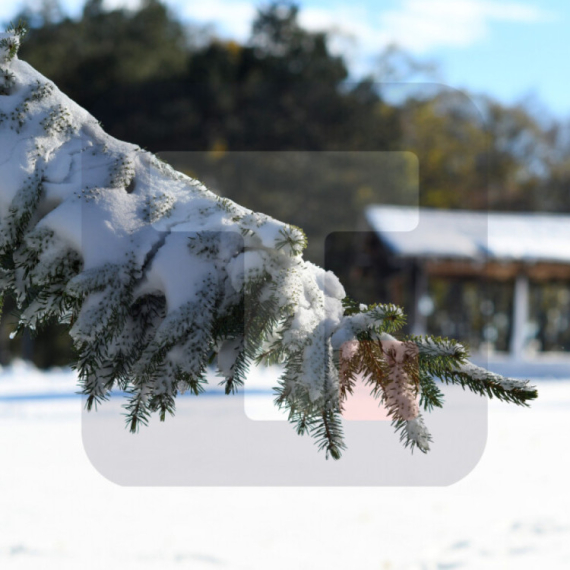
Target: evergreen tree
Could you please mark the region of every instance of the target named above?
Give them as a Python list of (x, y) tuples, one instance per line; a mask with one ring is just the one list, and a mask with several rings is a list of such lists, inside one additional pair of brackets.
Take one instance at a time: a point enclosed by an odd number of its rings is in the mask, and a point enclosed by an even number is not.
[(402, 309), (392, 305), (360, 305), (347, 298), (336, 276), (302, 259), (306, 241), (302, 230), (218, 197), (199, 182), (176, 171), (146, 151), (108, 136), (95, 119), (16, 55), (25, 29), (17, 27), (0, 36), (0, 293), (13, 293), (21, 310), (18, 330), (35, 329), (54, 318), (68, 326), (77, 352), (77, 370), (88, 410), (107, 399), (115, 386), (129, 393), (127, 424), (134, 433), (156, 411), (162, 420), (175, 412), (176, 395), (187, 390), (197, 395), (203, 390), (207, 364), (216, 362), (228, 395), (241, 388), (253, 363), (282, 364), (285, 370), (276, 389), (276, 405), (286, 408), (299, 433), (310, 433), (326, 453), (337, 460), (343, 449), (341, 411), (358, 375), (363, 375), (378, 399), (386, 405), (404, 444), (427, 452), (431, 438), (420, 411), (443, 405), (437, 379), (461, 385), (475, 392), (523, 405), (538, 395), (530, 384), (494, 375), (467, 362), (467, 350), (457, 342), (439, 338), (412, 337), (398, 340), (393, 336), (405, 321)]

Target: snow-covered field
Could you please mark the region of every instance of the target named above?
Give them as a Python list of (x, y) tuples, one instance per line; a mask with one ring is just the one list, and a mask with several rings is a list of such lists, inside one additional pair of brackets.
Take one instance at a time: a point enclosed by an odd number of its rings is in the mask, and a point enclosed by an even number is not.
[[(104, 478), (91, 464), (82, 443), (80, 398), (72, 397), (74, 377), (68, 370), (40, 373), (22, 362), (0, 372), (0, 569), (166, 569), (174, 568), (255, 570), (418, 569), (565, 569), (570, 559), (570, 512), (568, 418), (570, 411), (570, 380), (538, 380), (540, 398), (529, 410), (494, 402), (490, 403), (488, 437), (485, 452), (474, 470), (462, 480), (447, 487), (121, 487)], [(383, 450), (370, 443), (370, 453), (381, 454)]]

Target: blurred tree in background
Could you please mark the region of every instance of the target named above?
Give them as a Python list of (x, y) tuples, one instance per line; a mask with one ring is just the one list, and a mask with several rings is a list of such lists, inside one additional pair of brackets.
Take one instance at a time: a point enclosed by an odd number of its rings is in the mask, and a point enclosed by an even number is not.
[[(13, 17), (26, 19), (30, 28), (19, 54), (97, 118), (111, 135), (164, 155), (177, 168), (205, 181), (212, 189), (248, 207), (303, 227), (311, 238), (307, 258), (322, 264), (325, 238), (331, 231), (356, 230), (364, 206), (372, 202), (409, 204), (418, 182), (418, 173), (409, 157), (417, 156), (422, 205), (449, 208), (569, 211), (570, 143), (568, 124), (542, 121), (522, 105), (508, 107), (483, 96), (469, 96), (450, 89), (418, 89), (401, 98), (388, 97), (382, 86), (384, 81), (408, 81), (412, 75), (432, 75), (434, 65), (415, 60), (396, 47), (388, 47), (368, 77), (354, 79), (344, 59), (330, 51), (330, 35), (306, 30), (299, 24), (299, 8), (290, 2), (273, 2), (259, 9), (247, 43), (223, 40), (208, 31), (185, 23), (159, 0), (142, 0), (138, 9), (106, 9), (102, 0), (87, 0), (79, 17), (69, 17), (56, 0), (44, 0), (39, 9), (27, 9)], [(32, 352), (27, 338), (8, 341), (9, 309), (0, 325), (0, 362), (23, 352), (42, 367), (69, 362), (69, 344), (56, 327), (40, 334)], [(335, 272), (351, 263), (351, 250), (337, 252)], [(370, 153), (408, 151), (393, 160), (370, 160)], [(380, 172), (370, 164), (380, 164)]]

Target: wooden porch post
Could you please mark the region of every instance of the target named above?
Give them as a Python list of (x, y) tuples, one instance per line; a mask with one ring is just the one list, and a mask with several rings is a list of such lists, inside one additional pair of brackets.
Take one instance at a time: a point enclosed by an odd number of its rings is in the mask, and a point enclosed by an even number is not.
[(529, 284), (528, 275), (520, 274), (516, 277), (514, 289), (513, 311), (512, 320), (513, 318), (512, 332), (510, 342), (510, 354), (512, 358), (518, 360), (524, 357), (524, 351), (526, 343), (526, 333), (529, 314)]

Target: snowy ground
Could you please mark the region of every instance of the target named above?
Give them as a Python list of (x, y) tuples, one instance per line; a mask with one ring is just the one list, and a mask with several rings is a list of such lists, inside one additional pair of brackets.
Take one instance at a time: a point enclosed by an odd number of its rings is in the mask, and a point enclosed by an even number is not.
[[(568, 415), (570, 411), (570, 380), (538, 381), (540, 397), (530, 411), (492, 402), (489, 408), (489, 430), (485, 453), (473, 471), (462, 480), (447, 487), (340, 487), (336, 488), (268, 487), (122, 487), (108, 481), (93, 468), (82, 445), (80, 399), (72, 397), (74, 376), (65, 370), (42, 374), (21, 363), (0, 372), (0, 569), (169, 569), (173, 568), (254, 570), (419, 569), (505, 569), (566, 568), (570, 555), (570, 491), (568, 487)], [(382, 453), (371, 444), (370, 452)]]

